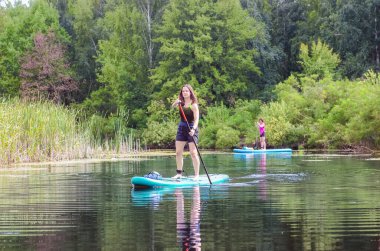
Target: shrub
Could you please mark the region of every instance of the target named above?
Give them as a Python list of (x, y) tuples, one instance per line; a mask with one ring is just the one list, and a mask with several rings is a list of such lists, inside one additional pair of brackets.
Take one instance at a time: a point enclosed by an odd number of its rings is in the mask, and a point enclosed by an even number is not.
[(175, 121), (170, 120), (172, 121), (166, 121), (162, 122), (152, 121), (148, 122), (147, 128), (143, 130), (142, 136), (145, 141), (144, 143), (149, 147), (168, 148), (172, 148), (174, 145), (176, 132), (178, 123)]
[(199, 144), (201, 147), (208, 148), (215, 148), (216, 144), (217, 137), (218, 125), (210, 125), (199, 130)]
[(217, 139), (215, 144), (215, 148), (219, 149), (223, 149), (230, 148), (234, 146), (237, 146), (240, 140), (239, 137), (239, 131), (227, 126), (225, 126), (217, 130), (216, 137)]

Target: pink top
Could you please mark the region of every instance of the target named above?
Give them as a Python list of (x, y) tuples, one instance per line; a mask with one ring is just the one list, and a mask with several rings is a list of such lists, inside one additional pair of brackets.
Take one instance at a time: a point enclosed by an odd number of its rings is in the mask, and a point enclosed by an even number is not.
[(265, 132), (265, 124), (259, 124), (260, 135), (261, 134)]

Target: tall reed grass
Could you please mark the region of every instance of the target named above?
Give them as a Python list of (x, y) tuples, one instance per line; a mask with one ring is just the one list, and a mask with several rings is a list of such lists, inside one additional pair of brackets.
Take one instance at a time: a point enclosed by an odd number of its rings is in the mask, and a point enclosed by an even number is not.
[(28, 162), (51, 161), (64, 160), (95, 157), (103, 155), (106, 153), (126, 153), (140, 151), (140, 146), (139, 141), (134, 141), (132, 135), (118, 134), (118, 138), (100, 143), (92, 134), (88, 127), (89, 122), (85, 121), (80, 122), (77, 110), (71, 109), (44, 101), (33, 103), (24, 103), (17, 99), (0, 101), (0, 164), (8, 164), (20, 162)]

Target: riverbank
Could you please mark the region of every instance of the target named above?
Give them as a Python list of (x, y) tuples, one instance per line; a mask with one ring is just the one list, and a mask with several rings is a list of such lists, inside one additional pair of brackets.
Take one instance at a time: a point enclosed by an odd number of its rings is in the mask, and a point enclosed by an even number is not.
[[(82, 164), (116, 161), (140, 161), (145, 160), (152, 157), (169, 156), (175, 156), (175, 149), (169, 149), (161, 150), (153, 149), (155, 150), (150, 150), (131, 153), (125, 154), (103, 154), (90, 158), (77, 159), (67, 160), (47, 161), (35, 162), (26, 162), (16, 163), (5, 165), (0, 165), (0, 168), (30, 166), (55, 166), (77, 164), (84, 163)], [(334, 155), (352, 155), (365, 157), (369, 160), (380, 160), (380, 151), (364, 152), (356, 152), (344, 150), (331, 150), (315, 149), (313, 150), (303, 150), (293, 151), (293, 155), (297, 156), (313, 154), (318, 155), (325, 155), (329, 156)], [(220, 154), (233, 153), (230, 151), (200, 150), (202, 155), (213, 154)], [(188, 156), (190, 152), (185, 151), (183, 156)]]
[[(48, 166), (66, 165), (82, 163), (95, 163), (115, 161), (138, 161), (145, 160), (151, 157), (170, 156), (175, 156), (175, 150), (165, 149), (167, 150), (151, 150), (132, 153), (126, 154), (104, 154), (91, 158), (78, 159), (66, 160), (48, 161), (36, 162), (27, 162), (15, 163), (7, 165), (0, 165), (0, 167), (10, 167), (33, 166), (43, 166), (50, 165)], [(201, 152), (202, 155), (211, 154), (222, 154), (227, 152), (219, 151), (206, 150)], [(185, 151), (183, 156), (188, 156), (189, 152)]]

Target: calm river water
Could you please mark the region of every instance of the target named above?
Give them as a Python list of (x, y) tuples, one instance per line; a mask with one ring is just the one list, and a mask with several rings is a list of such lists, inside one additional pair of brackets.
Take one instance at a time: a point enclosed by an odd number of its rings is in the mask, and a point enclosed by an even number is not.
[[(202, 155), (209, 173), (222, 173), (230, 175), (230, 182), (222, 185), (176, 189), (162, 189), (139, 191), (133, 190), (130, 184), (131, 177), (145, 174), (154, 169), (164, 176), (175, 175), (175, 157), (142, 158), (135, 161), (115, 161), (96, 163), (66, 164), (34, 167), (0, 168), (0, 246), (2, 250), (181, 250), (188, 247), (209, 250), (350, 250), (380, 250), (380, 160), (364, 156), (321, 155), (293, 153), (293, 155), (285, 154), (243, 155), (228, 153), (220, 154)], [(192, 175), (191, 161), (188, 156), (185, 160), (186, 171)]]

